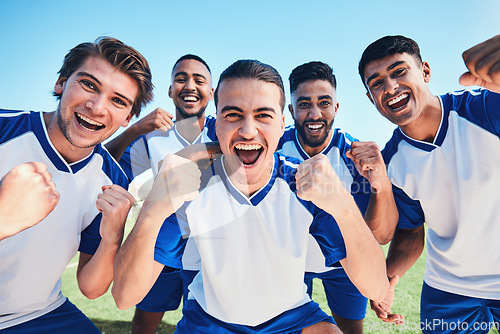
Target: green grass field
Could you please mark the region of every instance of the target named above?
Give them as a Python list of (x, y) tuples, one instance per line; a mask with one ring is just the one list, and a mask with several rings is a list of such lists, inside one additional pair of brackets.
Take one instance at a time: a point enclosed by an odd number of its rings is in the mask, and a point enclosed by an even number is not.
[[(389, 333), (421, 333), (418, 329), (420, 295), (425, 265), (425, 254), (423, 254), (413, 267), (406, 273), (397, 286), (393, 312), (405, 315), (405, 325), (399, 326), (386, 324), (378, 319), (368, 306), (367, 313), (364, 323), (364, 332), (368, 334), (384, 332)], [(63, 293), (91, 319), (104, 334), (123, 334), (130, 333), (130, 325), (134, 312), (134, 308), (122, 311), (117, 308), (111, 295), (110, 291), (96, 300), (89, 300), (80, 293), (76, 281), (76, 270), (77, 258), (75, 257), (71, 262), (63, 275)], [(171, 334), (175, 329), (175, 324), (181, 319), (181, 309), (166, 313), (158, 330), (158, 334)], [(313, 299), (318, 302), (325, 312), (330, 313), (326, 301), (321, 281), (315, 280)], [(128, 231), (133, 223), (129, 220), (127, 227)], [(490, 333), (499, 333), (495, 330)]]

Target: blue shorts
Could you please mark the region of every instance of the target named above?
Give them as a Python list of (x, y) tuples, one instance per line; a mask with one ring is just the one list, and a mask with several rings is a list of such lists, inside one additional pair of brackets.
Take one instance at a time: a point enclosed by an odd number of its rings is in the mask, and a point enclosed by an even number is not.
[(97, 334), (101, 333), (97, 327), (73, 304), (67, 299), (61, 306), (50, 312), (44, 315), (29, 321), (1, 330), (0, 331), (3, 334), (30, 334), (34, 333), (39, 334), (69, 333), (90, 334)]
[(177, 325), (176, 330), (173, 334), (190, 334), (194, 333), (201, 334), (232, 334), (236, 333), (243, 334), (266, 333), (269, 334), (273, 333), (288, 334), (300, 334), (302, 329), (317, 323), (324, 321), (335, 324), (333, 318), (322, 311), (317, 303), (311, 301), (294, 309), (287, 311), (264, 323), (255, 327), (228, 323), (219, 320), (211, 316), (204, 311), (194, 299), (188, 299), (183, 308), (183, 316)]
[(313, 278), (318, 278), (322, 280), (329, 308), (334, 315), (347, 319), (356, 320), (361, 320), (365, 318), (368, 299), (361, 294), (348, 277), (343, 268), (338, 268), (322, 273), (316, 273), (306, 272), (304, 281), (308, 288), (307, 292), (312, 298), (313, 286)]
[(142, 311), (151, 312), (162, 312), (175, 310), (179, 307), (182, 296), (186, 301), (188, 290), (187, 288), (198, 271), (181, 270), (181, 271), (167, 267), (165, 267), (152, 288), (140, 303), (135, 306)]
[(421, 304), (421, 321), (420, 326), (423, 333), (488, 333), (490, 329), (494, 328), (498, 329), (500, 318), (500, 300), (483, 299), (454, 294), (433, 288), (428, 285), (424, 282), (422, 287)]

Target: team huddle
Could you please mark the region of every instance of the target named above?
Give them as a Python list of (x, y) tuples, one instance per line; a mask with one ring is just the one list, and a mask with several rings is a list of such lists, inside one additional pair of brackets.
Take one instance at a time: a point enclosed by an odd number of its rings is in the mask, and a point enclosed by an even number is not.
[[(434, 96), (428, 88), (431, 72), (416, 42), (404, 36), (385, 36), (366, 47), (357, 67), (368, 97), (380, 114), (398, 126), (382, 151), (375, 143), (361, 141), (333, 125), (339, 108), (334, 71), (328, 64), (315, 60), (296, 67), (289, 76), (290, 102), (287, 106), (295, 125), (285, 127), (285, 89), (281, 75), (271, 66), (255, 60), (238, 60), (223, 71), (214, 91), (210, 67), (201, 57), (189, 54), (179, 58), (173, 67), (168, 94), (175, 106), (175, 116), (159, 107), (104, 145), (105, 141), (153, 99), (153, 84), (148, 62), (137, 50), (109, 36), (76, 46), (65, 57), (52, 93), (59, 101), (55, 112), (0, 110), (0, 150), (5, 158), (0, 163), (0, 329), (3, 333), (100, 333), (99, 329), (61, 293), (61, 274), (78, 251), (77, 281), (82, 294), (94, 300), (110, 288), (119, 310), (136, 306), (131, 333), (155, 333), (165, 311), (176, 310), (182, 301), (182, 316), (174, 333), (362, 333), (368, 299), (379, 320), (390, 323), (402, 323), (404, 317), (391, 309), (397, 282), (421, 255), (427, 233), (427, 256), (420, 311), (422, 333), (488, 333), (488, 329), (473, 324), (500, 323), (500, 253), (495, 241), (500, 229), (496, 224), (499, 196), (495, 195), (500, 176), (495, 170), (500, 163), (500, 34), (463, 52), (468, 72), (459, 77), (461, 85), (478, 87)], [(150, 169), (154, 176), (131, 233), (123, 240), (126, 219), (135, 199), (127, 190), (132, 180)], [(312, 298), (313, 278), (322, 280), (331, 315), (325, 313)], [(215, 101), (216, 117), (204, 115), (210, 100)], [(390, 242), (387, 258), (379, 246)]]

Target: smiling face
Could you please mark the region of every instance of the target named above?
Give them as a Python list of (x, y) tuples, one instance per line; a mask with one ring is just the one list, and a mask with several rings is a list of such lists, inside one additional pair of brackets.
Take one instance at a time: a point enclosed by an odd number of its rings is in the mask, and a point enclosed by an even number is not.
[(61, 154), (70, 162), (75, 161), (88, 155), (96, 145), (108, 138), (121, 126), (127, 126), (131, 116), (131, 112), (134, 101), (138, 93), (138, 85), (132, 78), (116, 69), (105, 60), (99, 57), (90, 57), (68, 78), (60, 77), (55, 85), (54, 90), (57, 94), (62, 94), (57, 111), (45, 115), (49, 136), (52, 142)]
[(211, 75), (206, 66), (197, 60), (191, 59), (185, 59), (178, 63), (174, 68), (172, 74), (172, 83), (169, 89), (169, 97), (171, 97), (176, 107), (177, 119), (183, 119), (191, 117), (202, 117), (209, 101), (213, 99), (213, 90), (212, 86)]
[(217, 110), (216, 131), (221, 149), (225, 157), (225, 165), (232, 182), (239, 190), (248, 195), (252, 194), (264, 186), (269, 180), (273, 166), (273, 155), (285, 127), (285, 121), (280, 104), (281, 92), (277, 85), (256, 79), (241, 79), (236, 78), (226, 80), (219, 84)]
[(420, 117), (431, 94), (427, 85), (430, 79), (430, 68), (427, 62), (419, 63), (414, 56), (404, 53), (400, 54), (399, 53), (376, 60), (372, 61), (366, 65), (364, 72), (364, 83), (368, 90), (367, 94), (370, 100), (381, 114), (393, 123), (403, 128), (410, 125)]
[(308, 154), (312, 156), (322, 151), (328, 143), (332, 135), (332, 127), (339, 105), (336, 99), (336, 92), (331, 83), (326, 80), (308, 80), (298, 85), (296, 90), (292, 94), (292, 104), (289, 105), (289, 109), (294, 119), (299, 141), (301, 145)]

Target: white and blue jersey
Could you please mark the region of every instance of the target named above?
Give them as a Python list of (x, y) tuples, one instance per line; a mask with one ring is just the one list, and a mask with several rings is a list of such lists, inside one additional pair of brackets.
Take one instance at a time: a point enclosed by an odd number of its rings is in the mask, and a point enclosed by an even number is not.
[(420, 226), (425, 221), (428, 227), (425, 282), (433, 288), (456, 294), (479, 298), (500, 299), (500, 251), (498, 246), (500, 206), (498, 187), (500, 183), (500, 95), (483, 89), (459, 91), (440, 96), (442, 115), (440, 127), (432, 143), (410, 139), (398, 127), (382, 152), (388, 167), (388, 174), (393, 184), (403, 190), (408, 195), (404, 204), (398, 203), (400, 214), (399, 227), (408, 228)]
[(158, 163), (164, 159), (167, 154), (177, 153), (176, 152), (191, 144), (210, 142), (218, 140), (215, 133), (215, 118), (207, 115), (203, 129), (196, 139), (191, 143), (186, 140), (177, 130), (177, 121), (172, 128), (167, 131), (156, 130), (139, 137), (132, 143), (128, 147), (120, 159), (120, 163), (131, 180), (151, 168), (155, 177), (158, 173)]
[(3, 159), (0, 163), (0, 177), (6, 174), (15, 166), (28, 162), (35, 161), (45, 163), (60, 196), (59, 202), (55, 208), (46, 218), (36, 225), (0, 241), (0, 329), (13, 326), (39, 317), (61, 306), (66, 300), (61, 291), (61, 276), (67, 265), (78, 251), (88, 254), (94, 254), (98, 247), (101, 239), (99, 231), (101, 216), (96, 207), (97, 196), (102, 192), (101, 187), (105, 185), (118, 184), (127, 190), (128, 180), (125, 174), (111, 156), (101, 145), (97, 145), (91, 154), (80, 161), (68, 164), (55, 148), (49, 138), (41, 112), (0, 110), (0, 155)]
[[(336, 173), (344, 186), (353, 196), (362, 214), (366, 211), (370, 197), (371, 189), (369, 182), (362, 176), (358, 172), (352, 160), (346, 157), (346, 151), (351, 148), (351, 143), (358, 140), (352, 137), (348, 134), (343, 132), (339, 129), (332, 129), (333, 133), (329, 142), (326, 146), (320, 153), (326, 156), (329, 160)], [(301, 146), (298, 139), (295, 126), (289, 126), (282, 136), (278, 145), (277, 151), (283, 154), (303, 161), (309, 159), (310, 157)], [(307, 272), (321, 273), (333, 269), (325, 266), (323, 256), (318, 244), (312, 236), (310, 236), (308, 256), (307, 257)], [(334, 267), (339, 268), (341, 264), (338, 264)]]
[(224, 322), (252, 326), (261, 324), (288, 310), (293, 309), (310, 302), (304, 282), (304, 276), (309, 235), (313, 235), (321, 247), (327, 267), (346, 257), (345, 245), (339, 228), (334, 218), (310, 202), (299, 199), (296, 194), (295, 176), (298, 160), (275, 153), (273, 171), (268, 183), (249, 198), (239, 191), (228, 178), (221, 159), (214, 161), (212, 171), (203, 180), (199, 196), (186, 204), (163, 223), (155, 248), (155, 260), (170, 267), (181, 268), (183, 251), (186, 243), (180, 236), (194, 238), (201, 257), (201, 271), (189, 286), (190, 296), (210, 315)]

